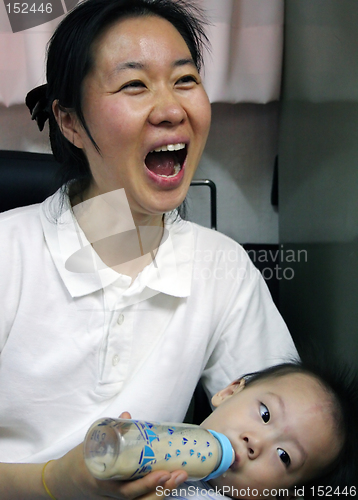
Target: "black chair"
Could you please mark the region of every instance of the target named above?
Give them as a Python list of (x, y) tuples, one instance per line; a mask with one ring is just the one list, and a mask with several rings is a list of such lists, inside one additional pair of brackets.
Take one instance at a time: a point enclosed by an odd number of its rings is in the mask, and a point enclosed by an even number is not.
[(211, 224), (211, 229), (217, 230), (217, 194), (216, 187), (215, 183), (211, 180), (207, 179), (193, 179), (190, 186), (205, 186), (209, 187), (210, 191), (210, 204), (211, 218), (210, 216)]
[(58, 174), (59, 165), (50, 154), (46, 154), (12, 151), (0, 151), (0, 212), (19, 207), (41, 202), (47, 197), (55, 192), (60, 185)]
[[(39, 203), (52, 194), (60, 187), (59, 165), (55, 160), (51, 154), (33, 153), (29, 152), (11, 151), (0, 150), (0, 212), (23, 206)], [(217, 229), (217, 215), (216, 192), (216, 186), (213, 181), (206, 179), (194, 179), (191, 184), (193, 186), (206, 186), (210, 188), (211, 226), (213, 229)]]

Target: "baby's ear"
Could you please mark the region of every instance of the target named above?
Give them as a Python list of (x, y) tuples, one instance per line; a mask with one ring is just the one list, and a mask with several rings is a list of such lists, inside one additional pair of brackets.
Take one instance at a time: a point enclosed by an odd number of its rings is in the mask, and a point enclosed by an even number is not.
[(213, 406), (217, 407), (226, 400), (236, 394), (240, 392), (244, 389), (245, 385), (245, 380), (246, 379), (242, 378), (233, 382), (213, 396), (211, 401)]

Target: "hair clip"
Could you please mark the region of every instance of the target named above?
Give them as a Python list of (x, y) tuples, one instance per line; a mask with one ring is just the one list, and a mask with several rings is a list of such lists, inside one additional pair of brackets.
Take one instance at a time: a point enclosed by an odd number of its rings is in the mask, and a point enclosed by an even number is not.
[(39, 130), (42, 131), (47, 118), (48, 120), (50, 115), (49, 110), (49, 104), (47, 96), (47, 83), (31, 90), (27, 95), (25, 101), (26, 105), (30, 111), (32, 120), (36, 120)]

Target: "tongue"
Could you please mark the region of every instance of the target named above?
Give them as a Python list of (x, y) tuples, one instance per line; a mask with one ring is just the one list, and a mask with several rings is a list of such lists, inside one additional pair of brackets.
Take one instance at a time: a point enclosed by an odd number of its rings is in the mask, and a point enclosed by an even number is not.
[(163, 175), (168, 176), (173, 175), (175, 172), (174, 166), (178, 163), (177, 155), (173, 152), (166, 151), (168, 152), (157, 152), (159, 153), (154, 152), (148, 154), (145, 161), (147, 168), (157, 175)]

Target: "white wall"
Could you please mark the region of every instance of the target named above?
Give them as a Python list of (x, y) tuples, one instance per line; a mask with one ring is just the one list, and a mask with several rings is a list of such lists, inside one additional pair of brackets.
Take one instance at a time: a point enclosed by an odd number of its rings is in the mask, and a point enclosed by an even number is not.
[[(216, 183), (218, 194), (218, 230), (230, 236), (241, 243), (278, 243), (278, 214), (271, 205), (270, 200), (274, 163), (277, 152), (278, 117), (278, 102), (263, 105), (255, 104), (213, 104), (213, 118), (211, 131), (203, 157), (196, 174), (195, 178), (210, 178)], [(189, 195), (189, 207), (193, 206), (198, 215), (192, 218), (208, 225), (208, 206), (209, 194), (204, 192), (208, 189), (195, 187), (190, 190), (198, 199), (194, 202)]]
[(15, 105), (8, 108), (0, 105), (0, 149), (5, 150), (27, 151), (34, 152), (50, 152), (48, 133), (47, 125), (41, 134), (37, 127), (36, 122), (32, 121), (28, 108), (24, 105)]

